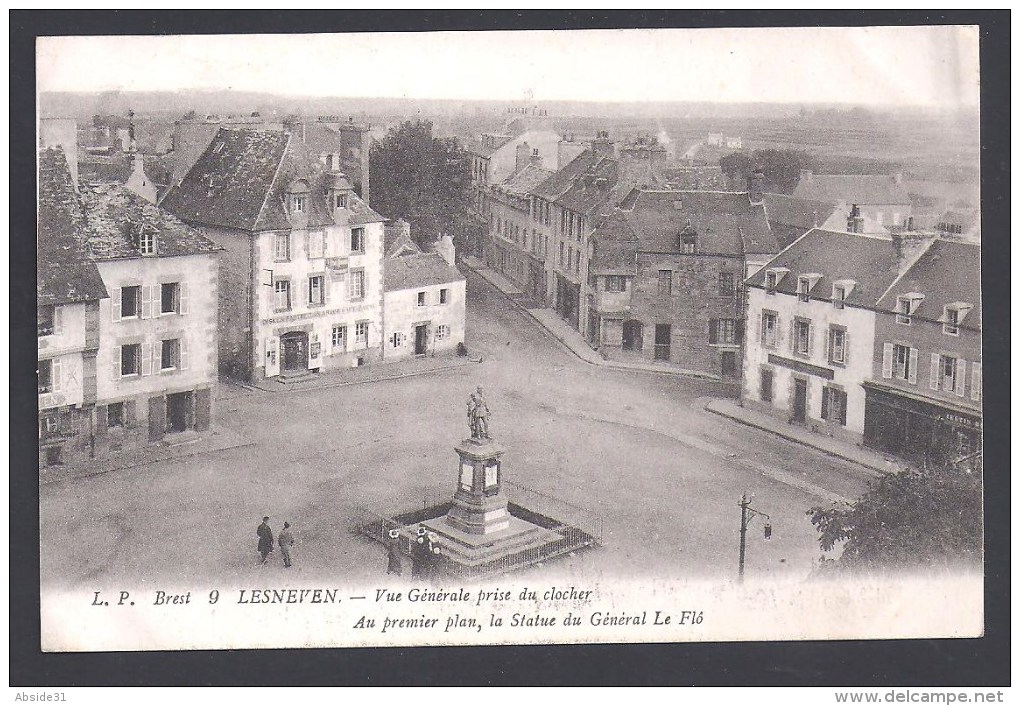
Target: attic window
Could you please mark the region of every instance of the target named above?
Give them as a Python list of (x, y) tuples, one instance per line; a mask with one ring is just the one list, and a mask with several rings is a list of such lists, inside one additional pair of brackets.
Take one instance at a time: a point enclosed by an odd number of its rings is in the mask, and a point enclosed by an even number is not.
[(896, 313), (896, 323), (904, 325), (910, 325), (912, 316), (923, 299), (924, 295), (917, 293), (908, 293), (897, 298)]
[(335, 208), (348, 208), (348, 198), (346, 193), (335, 193)]
[(857, 282), (852, 280), (839, 280), (833, 283), (832, 294), (832, 302), (835, 309), (843, 309), (845, 301), (850, 295)]
[(305, 196), (296, 195), (292, 197), (292, 211), (295, 213), (300, 213), (304, 212), (306, 204)]
[(798, 279), (798, 288), (797, 286), (798, 299), (803, 302), (807, 302), (810, 301), (810, 292), (822, 275), (812, 273), (801, 275)]
[(778, 268), (770, 268), (766, 271), (765, 282), (766, 293), (772, 295), (776, 292), (778, 285), (789, 271), (787, 268)]
[(156, 254), (156, 237), (155, 230), (147, 226), (143, 226), (139, 232), (138, 241), (138, 249), (142, 255), (152, 255)]
[(963, 302), (955, 302), (944, 307), (944, 312), (940, 320), (943, 324), (943, 332), (948, 335), (959, 336), (959, 326), (969, 312), (972, 307), (971, 303)]

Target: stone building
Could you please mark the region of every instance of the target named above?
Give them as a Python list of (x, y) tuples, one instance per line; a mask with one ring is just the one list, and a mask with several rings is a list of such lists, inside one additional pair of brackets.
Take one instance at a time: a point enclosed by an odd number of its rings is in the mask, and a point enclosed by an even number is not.
[(220, 267), (220, 366), (223, 373), (249, 380), (302, 377), (314, 372), (366, 364), (380, 359), (382, 350), (384, 218), (370, 209), (357, 195), (346, 174), (329, 168), (293, 132), (221, 128), (180, 184), (171, 189), (161, 204), (224, 249)]
[(980, 259), (980, 243), (944, 235), (934, 240), (903, 274), (877, 300), (873, 356), (875, 363), (872, 378), (863, 383), (865, 400), (864, 444), (920, 464), (964, 462), (979, 466), (982, 428), (982, 381)]
[(443, 236), (433, 252), (423, 252), (410, 240), (409, 227), (405, 237), (402, 233), (392, 248), (388, 247), (384, 268), (384, 332), (383, 359), (389, 361), (412, 357), (456, 352), (459, 344), (464, 344), (466, 308), (466, 279), (456, 268), (454, 246), (451, 236)]
[(634, 189), (591, 235), (592, 251), (588, 280), (593, 295), (589, 326), (590, 341), (609, 359), (659, 361), (725, 378), (739, 375), (744, 326), (744, 302), (741, 284), (750, 262), (773, 255), (781, 248), (766, 222), (760, 191), (741, 193)]

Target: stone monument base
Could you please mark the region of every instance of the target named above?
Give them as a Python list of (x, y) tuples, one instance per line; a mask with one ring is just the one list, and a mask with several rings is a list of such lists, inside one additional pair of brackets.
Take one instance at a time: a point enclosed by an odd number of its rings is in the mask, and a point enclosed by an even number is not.
[(463, 531), (448, 522), (447, 517), (439, 517), (420, 523), (430, 531), (439, 536), (443, 553), (446, 559), (461, 565), (472, 567), (508, 557), (517, 553), (537, 548), (562, 539), (561, 534), (507, 514), (506, 528), (484, 534)]

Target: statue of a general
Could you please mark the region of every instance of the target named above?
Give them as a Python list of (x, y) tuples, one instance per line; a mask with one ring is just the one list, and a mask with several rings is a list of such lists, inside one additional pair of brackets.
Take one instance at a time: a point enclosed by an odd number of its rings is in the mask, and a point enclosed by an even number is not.
[(475, 392), (471, 393), (467, 405), (467, 415), (472, 439), (490, 439), (488, 427), (488, 421), (489, 411), (484, 396), (482, 387), (478, 386)]

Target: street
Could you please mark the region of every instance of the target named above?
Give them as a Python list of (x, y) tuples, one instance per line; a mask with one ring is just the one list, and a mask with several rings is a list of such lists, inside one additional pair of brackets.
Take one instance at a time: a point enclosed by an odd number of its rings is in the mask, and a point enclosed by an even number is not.
[[(453, 445), (468, 434), (464, 403), (476, 385), (483, 385), (491, 412), (490, 431), (508, 449), (503, 467), (508, 479), (600, 513), (604, 523), (604, 546), (526, 570), (532, 575), (594, 579), (610, 577), (675, 579), (736, 576), (741, 493), (754, 493), (752, 507), (770, 516), (773, 537), (765, 542), (761, 517), (748, 529), (746, 577), (806, 578), (820, 554), (807, 509), (836, 497), (857, 498), (868, 477), (861, 468), (709, 413), (701, 408), (703, 398), (724, 394), (720, 383), (659, 374), (599, 368), (580, 361), (482, 279), (468, 273), (467, 347), (482, 363), (410, 378), (306, 391), (270, 393), (221, 384), (213, 424), (249, 438), (253, 445), (40, 486), (42, 587), (89, 591), (123, 582), (139, 589), (195, 585), (260, 585), (286, 579), (357, 582), (385, 576), (386, 557), (382, 547), (350, 532), (349, 523), (358, 506), (389, 514), (420, 507), (426, 487), (435, 498), (453, 494), (457, 465)], [(285, 569), (276, 551), (265, 568), (258, 564), (255, 529), (265, 514), (276, 532), (289, 520), (296, 538), (293, 568)]]

